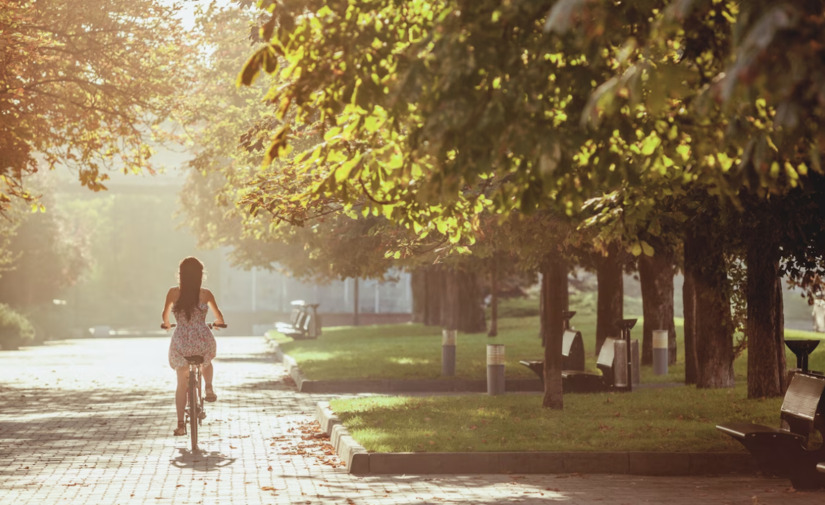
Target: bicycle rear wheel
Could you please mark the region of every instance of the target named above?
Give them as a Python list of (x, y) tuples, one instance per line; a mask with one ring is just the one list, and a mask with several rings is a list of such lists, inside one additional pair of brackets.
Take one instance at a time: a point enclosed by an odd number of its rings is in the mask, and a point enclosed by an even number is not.
[(198, 442), (197, 438), (198, 432), (198, 426), (199, 410), (197, 390), (197, 373), (193, 370), (190, 369), (188, 385), (189, 418), (191, 442), (191, 448), (193, 452), (198, 450)]

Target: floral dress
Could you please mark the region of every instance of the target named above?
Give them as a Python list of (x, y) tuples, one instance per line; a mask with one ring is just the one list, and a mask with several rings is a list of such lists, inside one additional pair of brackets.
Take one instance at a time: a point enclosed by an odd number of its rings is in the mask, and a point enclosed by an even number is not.
[(209, 364), (216, 354), (216, 341), (210, 329), (206, 324), (205, 320), (209, 308), (205, 302), (194, 306), (189, 320), (183, 313), (175, 314), (177, 325), (171, 340), (169, 350), (169, 364), (174, 369), (189, 366), (184, 357), (199, 355), (204, 357), (204, 364)]

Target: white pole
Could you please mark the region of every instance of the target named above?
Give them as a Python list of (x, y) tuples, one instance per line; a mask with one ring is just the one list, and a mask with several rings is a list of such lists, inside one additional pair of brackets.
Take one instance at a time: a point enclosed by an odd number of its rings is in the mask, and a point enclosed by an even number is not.
[(281, 299), (281, 312), (286, 312), (288, 307), (287, 302), (287, 279), (284, 275), (280, 275), (281, 283), (282, 294)]
[(343, 280), (343, 300), (344, 306), (348, 308), (350, 305), (350, 297), (349, 288), (350, 280), (351, 279), (347, 278)]
[(375, 284), (375, 312), (377, 315), (380, 311), (380, 290), (379, 283), (376, 279)]

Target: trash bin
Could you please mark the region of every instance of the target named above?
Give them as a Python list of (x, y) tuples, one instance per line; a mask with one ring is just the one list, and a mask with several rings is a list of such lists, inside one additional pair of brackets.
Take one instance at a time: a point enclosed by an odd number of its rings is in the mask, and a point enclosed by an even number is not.
[[(614, 385), (619, 388), (630, 388), (627, 381), (627, 340), (616, 340), (614, 345), (615, 350), (614, 365)], [(638, 340), (631, 340), (631, 363), (632, 385), (637, 386), (640, 382), (639, 357), (639, 349)]]

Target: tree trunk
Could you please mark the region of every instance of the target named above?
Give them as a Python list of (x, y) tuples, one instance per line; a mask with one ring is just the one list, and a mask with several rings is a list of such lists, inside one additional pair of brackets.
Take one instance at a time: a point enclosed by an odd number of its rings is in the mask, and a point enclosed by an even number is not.
[(694, 341), (697, 366), (697, 387), (704, 388), (732, 387), (734, 383), (733, 370), (733, 353), (732, 342), (733, 326), (730, 313), (730, 303), (729, 284), (723, 250), (719, 240), (712, 237), (706, 232), (708, 228), (697, 228), (688, 234), (685, 241), (685, 269), (694, 271), (695, 309), (696, 316), (694, 330)]
[(539, 270), (540, 292), (540, 301), (539, 299), (540, 307), (539, 315), (540, 319), (539, 337), (542, 347), (546, 347), (546, 341), (545, 336), (548, 330), (546, 326), (547, 314), (547, 303), (548, 295), (547, 290), (549, 286), (545, 278), (545, 269), (542, 265)]
[(544, 362), (544, 394), (542, 406), (546, 408), (557, 409), (563, 409), (562, 373), (562, 340), (564, 328), (563, 313), (567, 311), (569, 306), (568, 295), (567, 264), (560, 256), (548, 255), (541, 265), (543, 298), (542, 316), (543, 322), (543, 339), (545, 343)]
[(459, 321), (458, 308), (460, 302), (459, 287), (459, 283), (456, 272), (450, 268), (445, 271), (445, 287), (442, 299), (442, 327), (451, 330), (458, 330)]
[(354, 292), (353, 299), (354, 297), (353, 308), (353, 325), (357, 327), (360, 323), (359, 318), (359, 280), (356, 276), (354, 279)]
[(788, 387), (787, 367), (785, 351), (784, 330), (784, 299), (782, 283), (782, 278), (777, 275), (776, 282), (777, 301), (778, 311), (778, 323), (776, 329), (776, 334), (774, 338), (778, 342), (776, 347), (777, 355), (777, 361), (780, 372), (780, 382), (783, 395)]
[(595, 353), (597, 357), (602, 345), (607, 337), (620, 338), (620, 332), (616, 324), (623, 319), (623, 269), (619, 258), (618, 245), (611, 245), (608, 250), (608, 255), (599, 259), (597, 267), (597, 281), (598, 285), (597, 298), (597, 313)]
[(444, 302), (442, 306), (442, 327), (449, 329), (454, 329), (464, 333), (477, 333), (486, 331), (486, 323), (483, 305), (483, 298), (478, 279), (477, 273), (460, 269), (448, 269), (446, 273), (446, 285)]
[(746, 257), (747, 265), (747, 322), (746, 326), (748, 347), (748, 398), (776, 397), (782, 395), (785, 370), (784, 362), (778, 359), (781, 353), (784, 358), (784, 346), (781, 286), (777, 290), (777, 282), (779, 278), (779, 249), (777, 245), (760, 241), (752, 240), (748, 246)]
[(498, 292), (499, 288), (498, 267), (498, 256), (494, 253), (492, 257), (491, 272), (491, 295), (490, 302), (491, 314), (490, 327), (488, 333), (488, 337), (493, 337), (497, 336), (498, 310)]
[(686, 263), (685, 268), (683, 290), (684, 331), (685, 375), (685, 384), (696, 384), (697, 370), (695, 347), (695, 327), (696, 323), (694, 277), (694, 272), (688, 271)]
[(425, 268), (425, 291), (426, 295), (425, 300), (424, 324), (430, 326), (442, 326), (442, 309), (445, 287), (445, 278), (444, 269), (440, 266), (436, 265), (432, 265)]
[(480, 282), (479, 273), (472, 271), (462, 271), (458, 273), (460, 301), (459, 302), (459, 323), (458, 330), (465, 333), (482, 333), (487, 331), (486, 318), (484, 308), (482, 287)]
[(668, 364), (675, 364), (677, 355), (673, 300), (674, 296), (674, 271), (671, 257), (666, 254), (660, 253), (658, 248), (653, 257), (644, 255), (639, 257), (639, 274), (642, 294), (643, 316), (642, 365), (652, 365), (652, 342), (654, 330), (668, 330)]
[(411, 275), (412, 309), (412, 323), (424, 323), (426, 319), (427, 301), (427, 275), (425, 266), (412, 270)]

